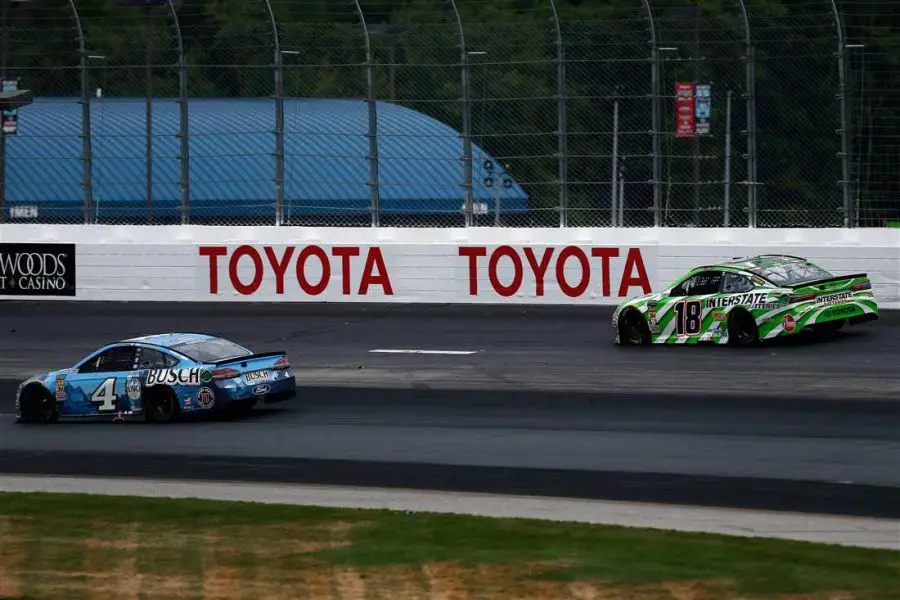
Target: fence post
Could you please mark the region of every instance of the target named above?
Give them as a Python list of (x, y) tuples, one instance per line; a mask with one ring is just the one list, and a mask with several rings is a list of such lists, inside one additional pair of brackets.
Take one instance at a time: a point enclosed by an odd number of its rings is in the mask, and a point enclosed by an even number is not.
[[(7, 75), (8, 49), (9, 36), (8, 25), (8, 12), (11, 5), (11, 0), (0, 0), (0, 35), (0, 80), (5, 80)], [(5, 221), (4, 212), (6, 193), (6, 164), (7, 156), (6, 135), (4, 131), (0, 128), (0, 222)]]
[(283, 66), (283, 60), (277, 23), (270, 0), (264, 0), (273, 35), (274, 46), (275, 107), (276, 111), (275, 121), (275, 171), (276, 212), (275, 219), (276, 225), (282, 225), (284, 221), (284, 142), (285, 138), (284, 113)]
[(613, 123), (613, 140), (611, 170), (611, 227), (617, 227), (618, 166), (619, 108), (619, 101), (617, 97), (614, 102)]
[(189, 166), (189, 130), (187, 88), (187, 63), (182, 34), (176, 8), (172, 0), (167, 0), (172, 15), (179, 55), (179, 98), (180, 128), (178, 136), (180, 140), (180, 165), (181, 169), (180, 176), (181, 224), (189, 224), (190, 189)]
[[(8, 25), (8, 12), (11, 4), (11, 0), (0, 0), (0, 42), (0, 80), (5, 80), (7, 75), (8, 49), (9, 36)], [(5, 220), (4, 213), (6, 194), (6, 176), (7, 144), (6, 135), (4, 131), (0, 128), (0, 224)]]
[(747, 187), (748, 227), (756, 228), (758, 220), (758, 192), (757, 169), (757, 135), (756, 112), (756, 97), (755, 50), (753, 46), (748, 15), (746, 8), (745, 0), (737, 0), (740, 6), (745, 37), (745, 58), (747, 145)]
[(558, 154), (559, 202), (559, 227), (568, 227), (568, 180), (567, 96), (565, 50), (562, 37), (560, 20), (555, 0), (550, 0), (550, 4), (555, 27), (557, 54), (557, 80), (556, 84), (558, 128)]
[(840, 113), (841, 158), (842, 166), (842, 193), (844, 220), (844, 227), (854, 227), (853, 207), (851, 199), (850, 187), (849, 150), (850, 119), (847, 104), (847, 56), (843, 22), (835, 0), (829, 0), (834, 15), (838, 41), (838, 66)]
[(462, 119), (463, 154), (464, 172), (464, 187), (466, 195), (465, 208), (465, 223), (467, 227), (473, 226), (474, 193), (473, 184), (471, 130), (471, 104), (470, 81), (470, 66), (464, 30), (456, 0), (450, 0), (458, 28), (460, 43), (461, 71)]
[(731, 164), (732, 142), (732, 90), (728, 90), (726, 100), (726, 119), (725, 123), (726, 127), (724, 157), (724, 202), (723, 227), (730, 227), (730, 204), (731, 182)]
[(84, 198), (83, 214), (84, 224), (92, 223), (93, 198), (92, 165), (92, 143), (90, 97), (88, 69), (88, 56), (84, 32), (75, 0), (69, 0), (70, 12), (75, 23), (79, 44), (81, 83), (82, 131), (83, 194)]
[(153, 46), (152, 41), (152, 29), (151, 8), (149, 5), (144, 7), (144, 29), (146, 37), (145, 44), (145, 167), (146, 171), (145, 186), (145, 192), (147, 207), (147, 220), (150, 225), (154, 222), (153, 191), (152, 178), (153, 174), (152, 125), (153, 104), (152, 55)]
[(661, 124), (661, 84), (659, 50), (652, 7), (649, 0), (643, 0), (644, 9), (647, 13), (650, 31), (651, 57), (651, 92), (653, 163), (653, 199), (654, 227), (659, 227), (661, 222), (662, 173)]
[(376, 66), (369, 33), (365, 18), (359, 0), (354, 0), (355, 7), (363, 29), (367, 64), (367, 94), (368, 116), (368, 130), (367, 135), (369, 143), (369, 175), (371, 227), (380, 227), (380, 196), (378, 140), (377, 98), (376, 79)]

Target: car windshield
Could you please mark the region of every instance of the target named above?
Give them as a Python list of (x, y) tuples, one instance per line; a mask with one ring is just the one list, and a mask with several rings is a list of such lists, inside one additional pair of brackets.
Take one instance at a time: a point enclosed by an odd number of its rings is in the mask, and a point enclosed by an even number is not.
[(227, 340), (219, 338), (214, 338), (200, 341), (178, 344), (171, 347), (181, 353), (198, 362), (209, 362), (249, 355), (251, 351)]
[(764, 262), (760, 261), (751, 270), (768, 279), (777, 285), (794, 285), (834, 277), (833, 274), (817, 266), (807, 262), (796, 262), (778, 261)]

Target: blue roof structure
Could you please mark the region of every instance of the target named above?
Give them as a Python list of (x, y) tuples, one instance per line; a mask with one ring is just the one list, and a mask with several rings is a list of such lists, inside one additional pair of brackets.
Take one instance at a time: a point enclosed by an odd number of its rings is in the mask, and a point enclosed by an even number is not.
[[(273, 99), (213, 99), (193, 98), (189, 100), (191, 216), (198, 217), (274, 216), (275, 198), (275, 107)], [(285, 209), (289, 215), (368, 215), (370, 202), (369, 169), (368, 106), (362, 100), (289, 98), (285, 100)], [(465, 200), (461, 136), (456, 130), (422, 113), (392, 103), (378, 101), (380, 211), (383, 215), (459, 214)], [(78, 98), (42, 98), (19, 111), (19, 134), (7, 138), (7, 205), (38, 206), (40, 219), (80, 215), (83, 206), (82, 113)], [(146, 210), (146, 182), (145, 101), (142, 97), (91, 100), (93, 199), (97, 215), (141, 218)], [(180, 171), (179, 106), (173, 98), (153, 100), (152, 187), (155, 215), (176, 217), (180, 214)], [(473, 144), (473, 173), (476, 201), (486, 202), (491, 212), (498, 195), (503, 213), (528, 211), (527, 194), (504, 170), (501, 163)], [(484, 186), (483, 161), (493, 161), (495, 187)], [(501, 183), (507, 176), (513, 182), (506, 188)]]

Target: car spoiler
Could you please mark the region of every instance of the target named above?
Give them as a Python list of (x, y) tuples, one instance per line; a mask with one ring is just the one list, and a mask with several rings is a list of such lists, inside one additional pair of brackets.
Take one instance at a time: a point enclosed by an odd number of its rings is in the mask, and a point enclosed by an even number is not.
[(258, 359), (262, 358), (286, 355), (286, 351), (273, 351), (269, 352), (258, 353), (222, 359), (215, 361), (211, 361), (207, 363), (218, 366), (220, 365)]
[(824, 284), (847, 279), (863, 278), (867, 278), (867, 272), (847, 275), (839, 276), (803, 282), (787, 286), (785, 286), (792, 289), (795, 288), (813, 286)]

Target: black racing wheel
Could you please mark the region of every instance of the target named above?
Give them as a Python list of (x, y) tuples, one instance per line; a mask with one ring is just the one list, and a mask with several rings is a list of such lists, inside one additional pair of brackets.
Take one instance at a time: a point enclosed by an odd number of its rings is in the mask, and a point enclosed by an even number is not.
[(179, 412), (177, 400), (173, 391), (167, 387), (152, 388), (145, 393), (144, 402), (145, 417), (148, 422), (161, 424), (171, 422), (177, 419)]
[(634, 309), (627, 309), (619, 318), (619, 339), (621, 344), (626, 345), (644, 345), (649, 344), (651, 340), (651, 336), (648, 324), (641, 313)]
[(754, 318), (750, 313), (744, 310), (738, 309), (730, 313), (728, 319), (728, 325), (729, 341), (732, 345), (745, 346), (752, 346), (759, 342), (759, 337), (758, 328)]
[(23, 390), (19, 404), (19, 422), (41, 422), (52, 423), (57, 421), (59, 417), (59, 413), (58, 404), (55, 398), (46, 388), (39, 384), (30, 384)]

